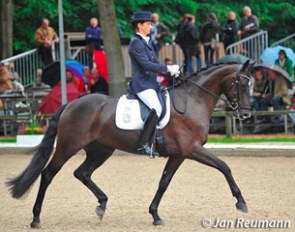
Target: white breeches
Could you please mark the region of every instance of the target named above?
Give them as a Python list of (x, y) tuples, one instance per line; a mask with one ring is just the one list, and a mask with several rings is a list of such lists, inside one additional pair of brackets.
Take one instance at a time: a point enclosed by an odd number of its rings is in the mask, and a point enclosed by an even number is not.
[(162, 108), (159, 99), (155, 90), (153, 89), (148, 89), (141, 92), (138, 92), (137, 95), (150, 109), (154, 109), (156, 112), (159, 118), (162, 112)]

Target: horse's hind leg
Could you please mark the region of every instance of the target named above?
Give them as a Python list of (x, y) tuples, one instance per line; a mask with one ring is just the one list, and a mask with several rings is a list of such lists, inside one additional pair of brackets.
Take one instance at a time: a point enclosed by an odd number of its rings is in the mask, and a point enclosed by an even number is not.
[(192, 154), (190, 154), (188, 158), (192, 159), (209, 166), (213, 167), (217, 169), (223, 173), (228, 183), (232, 193), (234, 197), (236, 197), (237, 201), (236, 206), (237, 209), (243, 212), (248, 212), (248, 209), (245, 201), (240, 190), (235, 181), (231, 173), (231, 171), (228, 165), (224, 162), (201, 146), (197, 146), (197, 147)]
[[(36, 201), (33, 208), (33, 220), (31, 224), (32, 229), (33, 228), (41, 228), (40, 219), (40, 215), (42, 207), (42, 205), (45, 195), (47, 189), (49, 185), (52, 181), (54, 177), (59, 171), (66, 162), (68, 160), (77, 152), (66, 153), (60, 152), (58, 152), (58, 147), (56, 151), (54, 154), (52, 159), (47, 166), (42, 172), (41, 177), (41, 181)], [(62, 155), (60, 154), (69, 154), (67, 155)]]
[(92, 181), (91, 177), (92, 173), (108, 159), (112, 154), (114, 150), (114, 149), (106, 147), (95, 142), (93, 142), (85, 148), (86, 154), (86, 158), (84, 162), (75, 170), (74, 175), (74, 176), (82, 182), (96, 197), (97, 198), (100, 205), (96, 207), (96, 212), (98, 216), (102, 219), (105, 212), (106, 208), (107, 201), (108, 199), (105, 193)]

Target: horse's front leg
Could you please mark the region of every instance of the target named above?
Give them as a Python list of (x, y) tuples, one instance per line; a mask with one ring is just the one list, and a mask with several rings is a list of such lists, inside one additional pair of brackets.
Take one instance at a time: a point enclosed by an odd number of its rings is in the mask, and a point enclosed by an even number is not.
[(179, 167), (182, 163), (184, 159), (180, 158), (170, 157), (167, 162), (163, 172), (162, 175), (159, 185), (158, 189), (152, 202), (149, 208), (149, 212), (152, 216), (154, 221), (153, 222), (154, 225), (161, 225), (164, 223), (161, 219), (158, 214), (158, 207), (161, 200), (173, 176)]
[(200, 145), (196, 145), (194, 150), (193, 151), (187, 158), (188, 158), (192, 159), (209, 166), (213, 167), (217, 169), (224, 174), (225, 177), (228, 183), (232, 193), (234, 197), (236, 197), (237, 201), (236, 206), (237, 209), (243, 212), (248, 212), (248, 208), (239, 188), (236, 183), (231, 173), (231, 171), (228, 165), (217, 157), (204, 148)]

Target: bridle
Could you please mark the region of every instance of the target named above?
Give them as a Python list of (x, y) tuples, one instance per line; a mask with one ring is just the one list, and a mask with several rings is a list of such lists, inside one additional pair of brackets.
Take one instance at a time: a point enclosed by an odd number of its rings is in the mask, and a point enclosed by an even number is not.
[[(188, 78), (184, 78), (180, 80), (184, 82), (189, 82), (193, 84), (199, 88), (206, 93), (226, 103), (233, 111), (237, 111), (241, 109), (251, 110), (250, 109), (250, 107), (245, 106), (240, 103), (241, 95), (241, 77), (245, 78), (249, 80), (251, 79), (251, 77), (247, 75), (245, 75), (241, 73), (242, 67), (242, 65), (240, 65), (236, 74), (236, 78), (235, 79), (231, 84), (232, 87), (235, 87), (235, 90), (234, 90), (236, 94), (235, 98), (232, 100), (231, 101), (216, 94), (200, 85), (195, 81)], [(185, 109), (184, 111), (180, 111), (176, 109), (175, 104), (174, 106), (177, 112), (182, 114), (185, 113)]]

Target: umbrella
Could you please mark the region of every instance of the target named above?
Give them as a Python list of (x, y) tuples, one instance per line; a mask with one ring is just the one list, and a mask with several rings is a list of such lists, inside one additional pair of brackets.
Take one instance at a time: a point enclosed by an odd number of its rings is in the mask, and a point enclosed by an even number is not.
[[(58, 84), (61, 78), (60, 73), (60, 61), (56, 61), (49, 65), (44, 68), (43, 73), (41, 78), (44, 83), (49, 85), (52, 87)], [(66, 69), (72, 72), (74, 76), (81, 80), (84, 80), (84, 69), (83, 71), (84, 65), (79, 62), (75, 60), (71, 60), (71, 59), (65, 61), (65, 65)]]
[(284, 70), (280, 67), (276, 65), (268, 64), (259, 64), (252, 67), (251, 71), (252, 73), (257, 70), (262, 70), (273, 71), (277, 74), (283, 77), (287, 80), (289, 88), (292, 88), (292, 80), (290, 78), (289, 74)]
[[(61, 85), (59, 82), (59, 84), (53, 87), (51, 91), (47, 95), (43, 97), (39, 107), (39, 111), (43, 114), (50, 114), (55, 113), (58, 108), (62, 105), (61, 98)], [(80, 94), (80, 93), (72, 82), (68, 83), (67, 84), (67, 101), (70, 102), (78, 98)]]
[(69, 60), (65, 60), (65, 65), (66, 69), (71, 71), (72, 72), (74, 76), (81, 80), (84, 80), (85, 82), (84, 75), (84, 65), (76, 60), (72, 59), (67, 59)]
[(275, 64), (275, 60), (278, 59), (279, 55), (279, 51), (284, 49), (288, 57), (293, 63), (293, 68), (295, 64), (295, 55), (294, 51), (290, 48), (285, 47), (281, 46), (274, 46), (276, 47), (271, 47), (264, 50), (260, 58), (263, 62), (263, 63), (270, 64)]
[(250, 62), (253, 62), (253, 60), (246, 56), (239, 54), (234, 54), (230, 55), (226, 55), (223, 57), (217, 60), (222, 63), (232, 63), (243, 64), (247, 61), (250, 60)]
[(43, 83), (47, 84), (51, 87), (52, 87), (58, 84), (61, 78), (60, 77), (60, 62), (58, 61), (59, 62), (54, 62), (45, 67), (42, 74), (41, 79)]

